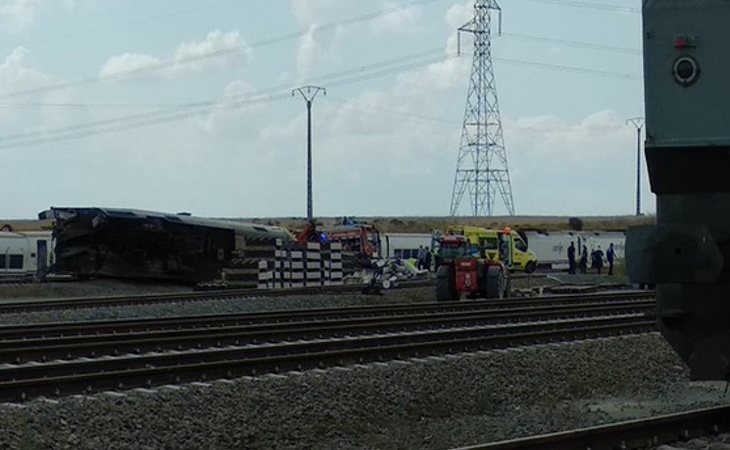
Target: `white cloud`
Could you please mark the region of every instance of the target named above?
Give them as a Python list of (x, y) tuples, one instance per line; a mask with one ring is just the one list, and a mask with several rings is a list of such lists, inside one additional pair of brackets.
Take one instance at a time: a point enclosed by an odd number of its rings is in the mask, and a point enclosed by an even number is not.
[[(198, 58), (204, 58), (200, 61), (183, 65), (175, 66), (180, 70), (201, 70), (213, 64), (219, 65), (227, 61), (240, 61), (247, 62), (251, 54), (251, 49), (237, 30), (225, 33), (220, 30), (215, 30), (208, 33), (204, 40), (185, 42), (179, 45), (174, 54), (174, 61), (186, 61)], [(212, 55), (220, 52), (227, 55), (209, 59), (205, 55)], [(240, 50), (229, 55), (225, 52), (229, 50)]]
[[(544, 214), (590, 214), (599, 211), (605, 214), (630, 213), (634, 194), (635, 166), (635, 135), (633, 130), (626, 126), (622, 117), (610, 108), (587, 115), (577, 122), (571, 123), (552, 115), (520, 118), (515, 120), (504, 120), (504, 133), (517, 204), (531, 213)], [(652, 196), (645, 182), (643, 197), (648, 200)], [(648, 176), (644, 168), (644, 180)]]
[(29, 28), (34, 24), (39, 12), (42, 0), (3, 0), (0, 4), (0, 22), (5, 30), (11, 33), (19, 33)]
[(63, 5), (69, 10), (73, 11), (85, 7), (96, 6), (99, 0), (62, 0)]
[(251, 122), (250, 118), (266, 107), (256, 103), (243, 104), (243, 108), (241, 102), (253, 98), (256, 93), (255, 87), (249, 83), (243, 80), (236, 80), (227, 84), (224, 89), (222, 97), (207, 116), (201, 118), (199, 122), (200, 127), (208, 133), (212, 133), (219, 132), (229, 126), (233, 129), (240, 129), (248, 126)]
[(394, 32), (407, 32), (413, 29), (417, 20), (421, 15), (421, 10), (413, 5), (401, 8), (398, 8), (398, 5), (388, 2), (383, 5), (383, 10), (394, 10), (374, 20), (371, 25), (372, 30), (377, 33)]
[(342, 42), (341, 38), (344, 32), (341, 27), (336, 27), (334, 31), (316, 32), (316, 26), (312, 25), (300, 40), (297, 50), (297, 74), (300, 79), (310, 76), (316, 67), (330, 67), (338, 61), (342, 52), (341, 46)]
[(443, 61), (430, 64), (422, 71), (404, 73), (398, 77), (398, 85), (405, 91), (414, 95), (420, 92), (433, 91), (447, 91), (458, 87), (462, 87), (466, 88), (472, 59), (467, 56), (455, 57), (452, 53), (448, 53)]
[(290, 7), (290, 11), (296, 20), (307, 27), (315, 23), (330, 23), (352, 15), (353, 6), (354, 2), (338, 0), (291, 0)]
[(297, 53), (297, 70), (300, 75), (308, 75), (313, 67), (319, 49), (316, 41), (314, 32), (315, 28), (313, 24), (309, 29), (307, 33), (301, 38)]
[(459, 28), (473, 18), (474, 10), (474, 5), (473, 1), (468, 1), (464, 3), (457, 3), (451, 6), (447, 11), (445, 18), (446, 23), (452, 28)]
[(30, 65), (28, 50), (23, 47), (17, 47), (10, 53), (0, 65), (0, 93), (6, 93), (38, 86), (39, 85), (50, 81), (52, 77), (41, 72)]
[[(468, 21), (473, 13), (473, 3), (468, 1), (464, 3), (457, 3), (448, 9), (443, 20), (455, 31), (447, 39), (444, 51), (444, 60), (430, 64), (423, 70), (403, 74), (398, 77), (398, 83), (401, 89), (414, 95), (419, 92), (430, 91), (447, 91), (457, 87), (465, 86), (471, 66), (471, 59), (470, 54), (463, 41), (460, 49), (458, 43), (459, 38), (456, 29)], [(459, 51), (461, 52), (461, 56), (457, 57)]]
[(106, 77), (135, 71), (158, 65), (161, 61), (157, 58), (149, 55), (133, 53), (128, 52), (121, 55), (111, 57), (101, 68), (99, 72), (99, 77)]
[(109, 76), (130, 71), (134, 71), (161, 64), (170, 66), (164, 70), (157, 71), (161, 75), (168, 76), (187, 71), (201, 71), (209, 68), (249, 61), (252, 51), (238, 31), (224, 32), (215, 30), (208, 33), (204, 39), (180, 43), (174, 51), (172, 57), (166, 60), (152, 55), (128, 52), (121, 55), (112, 56), (102, 66), (99, 72), (99, 76)]

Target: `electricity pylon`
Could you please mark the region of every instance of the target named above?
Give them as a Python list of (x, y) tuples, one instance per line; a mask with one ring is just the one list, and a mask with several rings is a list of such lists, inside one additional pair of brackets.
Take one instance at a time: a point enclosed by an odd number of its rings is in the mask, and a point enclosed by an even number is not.
[(459, 32), (473, 33), (475, 38), (472, 68), (453, 190), (450, 211), (451, 216), (459, 215), (459, 208), (464, 196), (468, 193), (471, 216), (493, 216), (497, 192), (501, 197), (509, 215), (514, 215), (515, 211), (496, 88), (491, 51), (491, 11), (502, 12), (496, 0), (475, 0), (474, 18), (459, 28)]

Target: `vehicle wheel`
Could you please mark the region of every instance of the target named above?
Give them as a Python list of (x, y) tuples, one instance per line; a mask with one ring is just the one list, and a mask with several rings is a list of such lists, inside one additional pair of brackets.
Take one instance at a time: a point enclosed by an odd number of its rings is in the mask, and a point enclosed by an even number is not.
[(436, 284), (436, 293), (437, 301), (453, 301), (458, 299), (456, 294), (455, 279), (455, 275), (452, 267), (441, 266), (437, 271)]
[(525, 267), (525, 272), (529, 274), (535, 272), (536, 268), (536, 263), (533, 261), (531, 261), (527, 263)]
[(486, 293), (488, 299), (502, 299), (504, 296), (504, 275), (500, 267), (496, 266), (492, 266), (487, 269), (487, 274)]

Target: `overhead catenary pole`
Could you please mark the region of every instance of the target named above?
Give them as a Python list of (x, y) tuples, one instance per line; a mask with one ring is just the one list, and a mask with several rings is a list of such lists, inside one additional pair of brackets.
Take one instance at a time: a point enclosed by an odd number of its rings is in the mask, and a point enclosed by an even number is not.
[(305, 99), (307, 108), (307, 194), (307, 222), (313, 222), (313, 198), (312, 175), (312, 104), (317, 95), (321, 92), (326, 96), (326, 89), (318, 86), (308, 85), (292, 90), (292, 97), (298, 93)]
[(640, 198), (641, 186), (641, 133), (645, 123), (645, 119), (641, 117), (633, 117), (635, 118), (628, 119), (626, 123), (627, 125), (631, 124), (636, 128), (637, 134), (637, 150), (636, 173), (636, 216), (641, 216), (641, 202)]

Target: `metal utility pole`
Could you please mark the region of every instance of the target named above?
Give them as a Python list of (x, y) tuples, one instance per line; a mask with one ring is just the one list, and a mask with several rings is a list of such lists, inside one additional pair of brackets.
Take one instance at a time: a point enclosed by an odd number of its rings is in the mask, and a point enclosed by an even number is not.
[(641, 117), (637, 117), (626, 120), (627, 125), (631, 124), (637, 129), (637, 152), (636, 175), (636, 216), (640, 216), (641, 214), (640, 194), (641, 186), (640, 187), (641, 179), (641, 135), (642, 129), (645, 123), (645, 119)]
[(466, 24), (459, 28), (459, 32), (473, 33), (475, 37), (472, 69), (467, 99), (449, 215), (456, 216), (459, 212), (459, 207), (464, 196), (468, 192), (471, 216), (493, 216), (495, 200), (498, 192), (502, 199), (509, 215), (514, 215), (515, 211), (498, 101), (491, 51), (491, 10), (502, 12), (496, 0), (475, 0), (475, 8), (474, 18)]
[(313, 205), (312, 182), (312, 104), (317, 95), (321, 92), (326, 96), (326, 89), (322, 87), (309, 85), (292, 90), (292, 96), (295, 96), (297, 92), (305, 99), (306, 103), (308, 116), (307, 129), (307, 219), (309, 223), (313, 220)]

